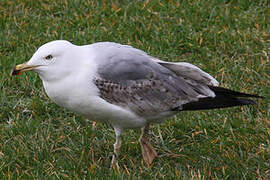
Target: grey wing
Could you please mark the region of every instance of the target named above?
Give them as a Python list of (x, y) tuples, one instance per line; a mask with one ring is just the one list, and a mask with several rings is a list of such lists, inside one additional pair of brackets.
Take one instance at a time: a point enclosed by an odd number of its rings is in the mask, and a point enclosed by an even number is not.
[(127, 84), (114, 83), (114, 82), (98, 78), (97, 77), (94, 81), (100, 91), (100, 96), (108, 102), (122, 107), (127, 108), (138, 115), (145, 117), (151, 117), (156, 115), (160, 113), (171, 111), (179, 107), (180, 96), (176, 96), (168, 91), (159, 80), (149, 79), (137, 80), (131, 81)]
[(100, 91), (100, 96), (107, 101), (113, 104), (130, 109), (134, 112), (142, 116), (152, 116), (158, 113), (167, 112), (176, 109), (180, 110), (182, 105), (191, 102), (196, 101), (201, 97), (207, 97), (212, 96), (208, 90), (209, 88), (205, 85), (201, 85), (197, 86), (197, 84), (187, 82), (185, 79), (178, 76), (173, 72), (165, 67), (149, 59), (149, 56), (133, 48), (128, 47), (118, 48), (112, 47), (108, 49), (103, 49), (103, 53), (100, 57), (100, 63), (98, 69), (98, 75), (94, 80), (96, 85)]

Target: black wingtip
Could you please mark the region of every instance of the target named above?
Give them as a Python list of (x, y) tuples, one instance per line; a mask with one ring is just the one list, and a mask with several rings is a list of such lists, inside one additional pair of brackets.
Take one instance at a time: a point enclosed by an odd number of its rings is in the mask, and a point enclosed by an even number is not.
[(214, 97), (210, 97), (202, 98), (197, 101), (192, 102), (185, 104), (182, 106), (182, 110), (204, 110), (211, 109), (224, 108), (236, 106), (249, 105), (253, 105), (257, 104), (257, 102), (253, 100), (249, 99), (250, 98), (264, 98), (264, 97), (252, 94), (248, 94), (231, 90), (221, 87), (208, 86), (214, 92), (216, 96)]
[(201, 110), (216, 109), (232, 107), (237, 106), (250, 105), (254, 105), (258, 104), (254, 101), (249, 99), (238, 98), (232, 97), (228, 97), (222, 96), (224, 97), (207, 98), (203, 98), (198, 101), (191, 102), (183, 105), (181, 110)]
[(222, 87), (210, 86), (208, 87), (213, 91), (214, 91), (217, 96), (220, 95), (227, 95), (235, 97), (246, 97), (257, 98), (261, 98), (261, 99), (265, 98), (265, 97), (254, 94), (250, 94), (239, 92), (232, 90), (227, 89)]
[(238, 98), (238, 101), (240, 105), (255, 105), (258, 103), (256, 101), (248, 99), (242, 99)]

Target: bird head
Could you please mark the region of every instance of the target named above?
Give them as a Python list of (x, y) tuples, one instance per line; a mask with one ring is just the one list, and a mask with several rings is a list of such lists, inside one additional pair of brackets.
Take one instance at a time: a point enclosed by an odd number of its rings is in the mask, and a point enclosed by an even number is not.
[[(77, 46), (67, 41), (63, 40), (58, 40), (56, 41), (52, 41), (45, 44), (40, 47), (34, 54), (31, 58), (30, 60), (25, 63), (17, 65), (12, 69), (11, 75), (19, 75), (23, 72), (32, 70), (33, 71), (38, 73), (42, 80), (50, 80), (57, 79), (64, 76), (68, 75), (71, 71), (70, 70), (75, 66), (73, 66), (75, 62), (71, 62), (77, 59), (69, 58), (72, 57), (72, 52)], [(67, 61), (72, 61), (67, 63), (66, 64)]]

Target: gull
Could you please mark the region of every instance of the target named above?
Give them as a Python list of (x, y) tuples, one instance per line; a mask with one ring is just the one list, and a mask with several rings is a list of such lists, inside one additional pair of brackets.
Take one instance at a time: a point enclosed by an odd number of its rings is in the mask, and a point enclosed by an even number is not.
[(114, 129), (116, 137), (116, 141), (114, 144), (114, 153), (110, 166), (119, 168), (118, 159), (120, 153), (121, 141), (121, 135), (126, 129), (137, 128), (141, 128), (142, 132), (139, 141), (141, 145), (143, 159), (149, 166), (157, 155), (157, 153), (149, 142), (149, 125), (155, 123), (160, 123), (164, 121), (169, 117), (174, 115), (182, 111), (193, 110), (203, 110), (236, 106), (257, 104), (249, 98), (260, 98), (260, 96), (238, 92), (220, 87), (218, 81), (210, 75), (194, 65), (184, 62), (166, 62), (151, 56), (145, 52), (128, 45), (110, 42), (100, 42), (88, 45), (78, 46), (71, 43), (65, 40), (55, 40), (47, 43), (43, 45), (36, 51), (28, 62), (15, 66), (10, 75), (18, 75), (25, 71), (31, 70), (37, 73), (41, 79), (45, 90), (50, 99), (60, 106), (70, 110), (87, 118), (110, 124)]

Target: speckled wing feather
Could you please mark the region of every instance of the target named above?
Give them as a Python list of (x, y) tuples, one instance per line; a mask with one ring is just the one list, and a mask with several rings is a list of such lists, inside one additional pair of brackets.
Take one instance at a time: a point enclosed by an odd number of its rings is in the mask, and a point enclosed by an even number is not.
[(95, 79), (94, 81), (96, 85), (100, 91), (100, 96), (107, 101), (111, 103), (122, 107), (127, 108), (139, 115), (145, 117), (150, 117), (164, 112), (168, 112), (176, 108), (178, 108), (181, 103), (181, 97), (173, 94), (167, 89), (164, 86), (159, 80), (152, 79), (136, 80), (129, 81), (129, 84), (121, 84), (106, 80), (102, 79)]

